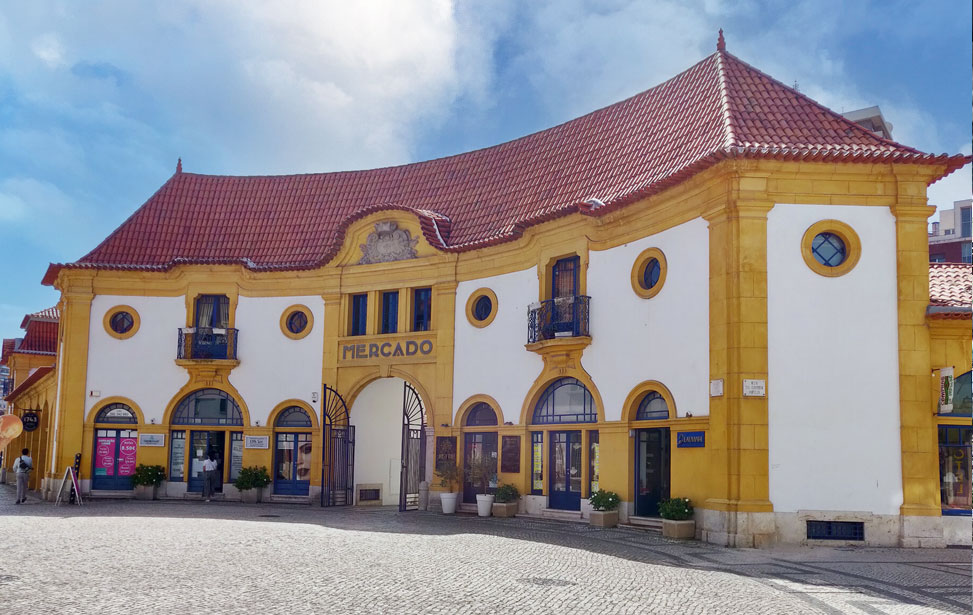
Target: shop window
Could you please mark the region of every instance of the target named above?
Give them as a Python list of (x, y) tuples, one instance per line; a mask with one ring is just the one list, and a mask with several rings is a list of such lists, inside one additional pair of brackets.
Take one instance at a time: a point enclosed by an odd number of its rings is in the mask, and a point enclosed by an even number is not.
[(544, 436), (543, 432), (531, 432), (531, 487), (530, 489), (532, 494), (542, 494), (543, 490), (543, 444)]
[(802, 255), (808, 267), (820, 275), (827, 277), (835, 277), (843, 275), (852, 270), (859, 260), (861, 253), (861, 243), (856, 232), (845, 223), (835, 220), (821, 220), (807, 229), (802, 240)]
[(358, 294), (352, 296), (351, 323), (351, 328), (350, 335), (355, 336), (366, 335), (367, 311), (367, 294)]
[(535, 406), (532, 423), (541, 424), (588, 423), (597, 422), (597, 414), (593, 398), (585, 385), (575, 378), (562, 378), (551, 383), (543, 393)]
[(96, 416), (95, 423), (102, 424), (137, 424), (138, 420), (133, 410), (127, 405), (120, 403), (113, 403), (100, 410)]
[(235, 481), (239, 474), (242, 468), (243, 454), (243, 447), (244, 441), (242, 432), (232, 432), (230, 435), (230, 456), (229, 481)]
[(600, 489), (599, 476), (600, 478), (600, 456), (599, 431), (589, 431), (589, 495), (596, 492)]
[(178, 431), (172, 431), (170, 435), (170, 459), (168, 480), (174, 482), (181, 482), (185, 480), (185, 465), (186, 435), (185, 431), (180, 430)]
[(649, 248), (641, 253), (635, 261), (631, 274), (631, 284), (634, 291), (639, 297), (647, 299), (656, 296), (664, 286), (667, 275), (667, 262), (664, 254), (659, 248)]
[(431, 325), (431, 288), (421, 288), (413, 290), (413, 331), (417, 332), (429, 330)]
[(398, 291), (382, 292), (382, 308), (381, 333), (386, 334), (396, 333), (398, 320), (398, 299), (399, 295)]
[(224, 329), (229, 326), (229, 299), (224, 295), (201, 295), (196, 299), (195, 326), (198, 328), (211, 328)]
[(973, 504), (971, 497), (971, 441), (973, 441), (973, 427), (965, 426), (938, 426), (939, 446), (941, 496), (943, 515), (969, 515)]
[(186, 396), (179, 404), (173, 414), (171, 424), (176, 425), (243, 425), (242, 413), (236, 403), (226, 392), (216, 389), (202, 389)]
[(494, 426), (499, 425), (495, 411), (487, 404), (483, 402), (479, 402), (473, 406), (467, 415), (466, 422), (466, 426), (472, 427), (479, 426)]
[(973, 414), (973, 390), (971, 390), (971, 372), (966, 372), (955, 379), (953, 387), (952, 410), (951, 415), (961, 415), (968, 416)]
[(664, 397), (659, 392), (651, 391), (643, 397), (636, 414), (636, 420), (664, 420), (670, 418), (668, 405)]

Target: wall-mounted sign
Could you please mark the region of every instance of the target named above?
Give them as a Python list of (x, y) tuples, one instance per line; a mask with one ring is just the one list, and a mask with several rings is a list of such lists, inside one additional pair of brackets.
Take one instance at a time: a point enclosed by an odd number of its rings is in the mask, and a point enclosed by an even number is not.
[(139, 434), (139, 446), (148, 447), (165, 447), (165, 434), (143, 434)]
[(438, 472), (446, 465), (456, 464), (456, 437), (452, 436), (436, 436), (436, 450), (435, 467)]
[(352, 344), (349, 340), (338, 344), (338, 356), (339, 364), (385, 364), (431, 362), (435, 360), (435, 351), (434, 336), (429, 333), (413, 339), (397, 339), (389, 340), (387, 336), (368, 338), (356, 338)]
[(743, 379), (743, 393), (744, 397), (766, 397), (766, 380), (760, 379)]
[(722, 379), (710, 380), (710, 397), (719, 397), (723, 395), (723, 385), (724, 383)]
[(269, 449), (269, 436), (245, 436), (245, 448), (250, 449)]
[(23, 432), (31, 432), (37, 429), (39, 425), (39, 417), (36, 412), (25, 412), (21, 418), (23, 425)]
[(521, 440), (520, 436), (502, 436), (501, 457), (501, 467), (500, 471), (504, 473), (520, 473)]
[(695, 431), (693, 432), (677, 432), (677, 448), (690, 448), (705, 447), (705, 431)]
[(942, 414), (952, 413), (953, 409), (954, 383), (955, 383), (954, 374), (954, 368), (951, 366), (940, 369), (940, 385), (939, 412)]

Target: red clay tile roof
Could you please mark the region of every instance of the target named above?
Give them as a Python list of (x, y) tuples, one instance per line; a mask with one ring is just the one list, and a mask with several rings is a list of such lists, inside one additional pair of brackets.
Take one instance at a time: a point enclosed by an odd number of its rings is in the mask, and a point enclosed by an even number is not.
[(42, 378), (54, 370), (54, 366), (50, 366), (46, 367), (39, 367), (32, 373), (18, 386), (9, 394), (4, 399), (8, 402), (14, 403), (16, 399)]
[(21, 344), (15, 351), (16, 353), (37, 354), (56, 354), (58, 339), (58, 323), (53, 321), (31, 320), (27, 325), (25, 335)]
[(52, 306), (52, 307), (30, 314), (25, 315), (20, 326), (22, 328), (26, 328), (30, 320), (38, 320), (54, 322), (58, 322), (60, 315), (57, 306)]
[(0, 365), (6, 365), (9, 356), (19, 345), (22, 342), (22, 338), (6, 338), (2, 340), (2, 346), (0, 346)]
[[(443, 251), (465, 251), (516, 239), (527, 226), (575, 212), (596, 216), (663, 190), (727, 158), (766, 158), (786, 160), (943, 164), (946, 174), (966, 164), (971, 157), (927, 154), (882, 138), (835, 113), (720, 49), (680, 75), (636, 96), (555, 127), (493, 147), (420, 163), (363, 171), (281, 176), (208, 176), (177, 171), (149, 200), (94, 250), (72, 265), (51, 264), (43, 283), (52, 284), (61, 267), (165, 270), (182, 263), (239, 263), (253, 270), (310, 269), (325, 265), (340, 248), (347, 225), (372, 212), (391, 208), (416, 213), (427, 241)], [(595, 198), (605, 205), (587, 203)]]
[(957, 263), (930, 263), (930, 298), (929, 315), (938, 318), (970, 318), (973, 313), (973, 264)]

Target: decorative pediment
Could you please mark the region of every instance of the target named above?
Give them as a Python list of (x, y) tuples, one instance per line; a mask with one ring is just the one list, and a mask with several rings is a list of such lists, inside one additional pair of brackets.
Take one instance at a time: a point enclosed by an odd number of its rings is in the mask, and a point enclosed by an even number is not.
[(418, 237), (413, 238), (409, 230), (398, 228), (398, 224), (393, 221), (383, 221), (375, 224), (375, 231), (369, 234), (365, 244), (360, 245), (362, 256), (358, 264), (372, 264), (412, 259), (417, 257), (416, 247), (419, 241)]

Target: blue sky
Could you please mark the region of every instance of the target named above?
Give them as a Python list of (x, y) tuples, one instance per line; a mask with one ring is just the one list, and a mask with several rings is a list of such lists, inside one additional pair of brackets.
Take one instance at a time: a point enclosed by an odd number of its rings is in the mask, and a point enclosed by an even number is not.
[[(971, 9), (968, 2), (712, 0), (635, 1), (475, 2), (376, 0), (368, 3), (219, 0), (32, 2), (0, 4), (0, 300), (0, 337), (19, 336), (22, 315), (55, 304), (57, 293), (39, 284), (49, 262), (73, 262), (99, 243), (171, 176), (181, 155), (186, 171), (217, 174), (270, 174), (331, 171), (392, 165), (442, 156), (503, 142), (556, 124), (642, 91), (680, 72), (714, 51), (718, 28), (725, 29), (728, 51), (839, 112), (879, 104), (900, 142), (935, 153), (971, 153)], [(970, 196), (970, 166), (931, 187), (930, 202), (942, 206)]]

